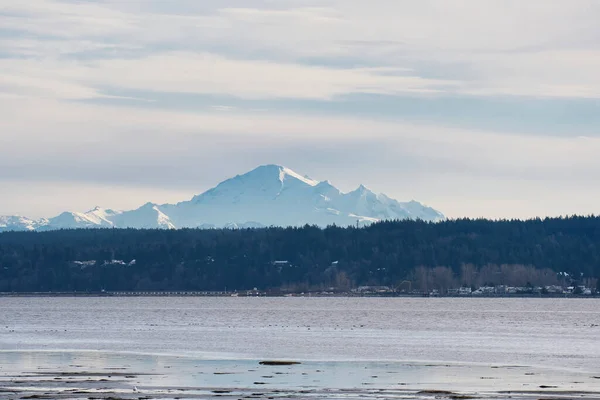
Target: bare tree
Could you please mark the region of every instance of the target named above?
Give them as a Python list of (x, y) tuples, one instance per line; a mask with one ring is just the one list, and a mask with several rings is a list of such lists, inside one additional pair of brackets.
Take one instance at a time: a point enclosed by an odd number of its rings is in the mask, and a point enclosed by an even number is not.
[(340, 271), (336, 274), (335, 279), (335, 283), (334, 285), (337, 289), (345, 291), (349, 290), (352, 286), (352, 283), (345, 271)]
[(431, 281), (434, 288), (438, 290), (441, 294), (445, 294), (449, 288), (455, 287), (455, 281), (453, 272), (449, 267), (439, 266), (432, 269), (430, 273), (431, 277)]
[(490, 284), (497, 284), (496, 282), (500, 280), (500, 269), (497, 265), (493, 264), (487, 264), (481, 268), (477, 277), (477, 286), (482, 286)]
[(414, 279), (415, 283), (414, 287), (419, 289), (421, 292), (426, 293), (431, 287), (429, 272), (428, 268), (424, 266), (418, 266), (414, 271)]
[(469, 287), (473, 286), (476, 282), (477, 268), (472, 264), (463, 264), (461, 267), (461, 284)]

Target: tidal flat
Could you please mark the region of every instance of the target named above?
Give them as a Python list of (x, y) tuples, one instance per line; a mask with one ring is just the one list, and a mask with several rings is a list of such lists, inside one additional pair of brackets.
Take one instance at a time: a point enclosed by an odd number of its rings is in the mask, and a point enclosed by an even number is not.
[(208, 399), (212, 398), (337, 399), (454, 399), (486, 398), (497, 399), (600, 399), (600, 301), (569, 299), (459, 299), (159, 298), (1, 298), (0, 303), (0, 399)]
[(567, 398), (600, 399), (600, 378), (583, 373), (514, 365), (495, 365), (489, 366), (469, 364), (404, 362), (364, 362), (352, 361), (336, 362), (266, 363), (262, 360), (209, 360), (190, 357), (98, 352), (92, 351), (67, 352), (59, 351), (0, 351), (0, 397), (10, 399), (206, 399), (214, 398), (316, 399), (487, 399), (563, 399)]

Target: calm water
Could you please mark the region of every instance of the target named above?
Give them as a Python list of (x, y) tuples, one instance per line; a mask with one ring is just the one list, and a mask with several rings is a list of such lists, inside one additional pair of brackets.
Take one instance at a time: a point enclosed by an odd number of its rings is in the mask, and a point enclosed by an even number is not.
[(580, 299), (513, 299), (325, 298), (148, 298), (0, 298), (0, 351), (45, 350), (92, 350), (102, 352), (184, 356), (199, 359), (224, 360), (290, 359), (308, 361), (414, 361), (470, 364), (534, 366), (598, 374), (600, 370), (600, 301)]

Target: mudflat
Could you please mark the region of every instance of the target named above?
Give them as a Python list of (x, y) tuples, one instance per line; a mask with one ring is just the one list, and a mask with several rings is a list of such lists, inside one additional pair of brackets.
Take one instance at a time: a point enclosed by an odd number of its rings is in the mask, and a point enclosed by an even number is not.
[(0, 355), (0, 397), (10, 399), (205, 399), (215, 398), (314, 399), (487, 399), (563, 399), (567, 398), (600, 399), (600, 378), (582, 372), (537, 368), (515, 365), (492, 365), (445, 363), (399, 362), (368, 362), (348, 361), (340, 362), (279, 360), (275, 363), (266, 363), (260, 360), (212, 360), (190, 357), (127, 353), (43, 351), (2, 351)]
[(470, 398), (533, 399), (598, 398), (600, 389), (600, 310), (598, 299), (463, 299), (269, 298), (37, 298), (0, 298), (0, 398), (98, 399), (273, 398), (354, 398), (377, 399), (387, 398), (462, 399)]

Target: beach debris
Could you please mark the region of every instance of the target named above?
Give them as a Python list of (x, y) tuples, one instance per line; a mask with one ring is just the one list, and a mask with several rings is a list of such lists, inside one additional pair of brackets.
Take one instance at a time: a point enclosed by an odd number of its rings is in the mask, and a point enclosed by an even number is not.
[(259, 363), (260, 365), (275, 366), (283, 366), (296, 365), (301, 364), (300, 362), (292, 361), (271, 360), (265, 360), (267, 361), (260, 361)]
[(439, 390), (423, 390), (418, 392), (415, 394), (422, 395), (443, 395), (448, 396), (455, 395), (457, 394), (449, 391)]

